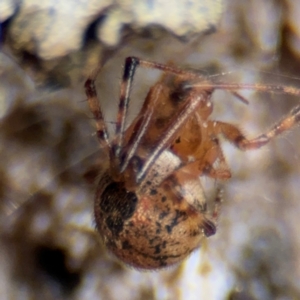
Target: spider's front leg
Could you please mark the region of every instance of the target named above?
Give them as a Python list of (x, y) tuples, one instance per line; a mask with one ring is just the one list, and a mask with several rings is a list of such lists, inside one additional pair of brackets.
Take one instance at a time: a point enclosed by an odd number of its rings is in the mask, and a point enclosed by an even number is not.
[(93, 73), (90, 76), (86, 81), (85, 84), (85, 91), (87, 96), (87, 100), (89, 105), (90, 110), (92, 113), (94, 117), (96, 123), (97, 133), (97, 137), (101, 147), (105, 149), (106, 148), (110, 148), (110, 146), (108, 132), (100, 105), (95, 85), (95, 80), (98, 73), (98, 70)]

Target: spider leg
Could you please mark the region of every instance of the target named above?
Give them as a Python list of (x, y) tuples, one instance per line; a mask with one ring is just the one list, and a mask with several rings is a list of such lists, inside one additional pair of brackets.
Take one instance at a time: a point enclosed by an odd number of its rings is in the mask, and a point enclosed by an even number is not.
[(131, 88), (135, 72), (138, 65), (139, 61), (133, 58), (126, 58), (125, 63), (123, 75), (121, 85), (120, 97), (119, 101), (117, 117), (115, 133), (116, 134), (116, 138), (112, 145), (113, 151), (115, 156), (118, 161), (120, 160), (119, 156), (122, 148), (124, 140), (125, 124), (130, 97)]
[(223, 200), (223, 189), (220, 187), (218, 187), (216, 197), (214, 201), (214, 209), (212, 214), (212, 218), (217, 224), (220, 213), (221, 207)]
[(157, 85), (152, 87), (143, 105), (140, 115), (141, 115), (141, 119), (137, 122), (132, 130), (132, 133), (129, 141), (125, 147), (124, 152), (124, 157), (122, 157), (121, 162), (120, 172), (124, 171), (128, 165), (130, 160), (134, 155), (137, 149), (142, 138), (149, 126), (150, 121), (153, 114), (153, 109), (159, 97), (161, 89), (161, 85)]
[(249, 104), (249, 101), (243, 96), (239, 93), (235, 91), (230, 91), (231, 94), (243, 103), (247, 105)]
[(246, 104), (248, 104), (248, 100), (246, 100), (243, 96), (236, 92), (238, 90), (253, 90), (259, 92), (264, 92), (288, 94), (298, 96), (300, 95), (300, 89), (292, 86), (277, 85), (267, 84), (255, 84), (233, 83), (227, 83), (217, 82), (212, 84), (212, 83), (205, 81), (204, 81), (193, 85), (193, 87), (204, 88), (210, 88), (213, 86), (214, 89), (218, 89), (225, 90), (229, 91), (240, 100)]
[[(193, 173), (188, 172), (191, 170), (183, 168), (177, 170), (172, 174), (170, 178), (172, 178), (171, 182), (173, 190), (179, 193), (179, 198), (183, 197), (187, 203), (188, 203), (195, 209), (204, 214), (204, 223), (205, 233), (207, 236), (215, 234), (216, 229), (216, 224), (218, 220), (222, 200), (222, 195), (223, 191), (220, 186), (217, 186), (217, 192), (214, 201), (213, 211), (207, 210), (207, 200), (202, 186), (200, 182), (200, 178)], [(191, 166), (191, 164), (187, 166)]]
[(96, 122), (97, 133), (97, 137), (101, 147), (110, 149), (110, 146), (108, 133), (107, 129), (101, 108), (99, 102), (97, 95), (97, 92), (95, 86), (95, 81), (97, 74), (99, 70), (98, 69), (93, 73), (92, 73), (85, 83), (85, 90), (87, 97), (88, 104)]
[(218, 187), (216, 196), (214, 202), (214, 206), (213, 211), (210, 215), (206, 216), (205, 217), (204, 222), (203, 220), (204, 233), (206, 236), (207, 237), (211, 236), (215, 234), (217, 229), (217, 225), (221, 209), (221, 207), (223, 200), (223, 189), (219, 187)]
[[(219, 144), (219, 141), (217, 137), (213, 137), (212, 140), (213, 145), (209, 150), (205, 156), (203, 160), (202, 158), (198, 167), (204, 175), (211, 177), (211, 178), (225, 180), (230, 178), (231, 174), (230, 170), (228, 166), (222, 150)], [(219, 165), (217, 169), (212, 165), (217, 161)]]
[(248, 140), (236, 126), (226, 123), (215, 121), (215, 133), (218, 134), (222, 133), (225, 137), (227, 139), (240, 149), (243, 150), (257, 149), (265, 145), (272, 139), (277, 136), (294, 127), (300, 122), (300, 106), (295, 106), (287, 116), (277, 123), (267, 132), (262, 134), (255, 138)]
[[(220, 148), (218, 149), (211, 149), (204, 157), (199, 160), (194, 161), (186, 164), (177, 170), (179, 170), (185, 173), (192, 174), (198, 174), (198, 176), (206, 176), (218, 180), (225, 180), (231, 178), (231, 173), (229, 169), (223, 153)], [(220, 167), (216, 168), (212, 165), (218, 160)]]

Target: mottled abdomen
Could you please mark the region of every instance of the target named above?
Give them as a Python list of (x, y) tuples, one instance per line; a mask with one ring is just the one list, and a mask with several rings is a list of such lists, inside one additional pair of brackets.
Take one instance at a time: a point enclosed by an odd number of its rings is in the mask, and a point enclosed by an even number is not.
[(209, 231), (214, 229), (214, 225), (209, 222), (205, 217), (204, 213), (190, 205), (174, 187), (173, 177), (169, 177), (163, 182), (159, 188), (150, 191), (148, 195), (136, 195), (135, 193), (126, 191), (124, 184), (111, 181), (107, 176), (105, 182), (99, 184), (95, 204), (95, 215), (97, 228), (105, 243), (110, 250), (124, 262), (137, 268), (148, 269), (160, 268), (174, 264), (181, 261), (194, 250), (199, 247), (203, 237), (209, 235)]

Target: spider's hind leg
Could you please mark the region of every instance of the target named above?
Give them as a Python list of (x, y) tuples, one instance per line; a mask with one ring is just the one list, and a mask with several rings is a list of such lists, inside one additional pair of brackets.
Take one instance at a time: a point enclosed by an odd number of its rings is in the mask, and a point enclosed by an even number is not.
[(208, 237), (215, 234), (217, 230), (217, 225), (221, 209), (221, 207), (223, 200), (223, 189), (220, 187), (217, 188), (217, 193), (215, 197), (214, 203), (214, 207), (212, 213), (205, 217), (203, 224), (204, 230), (204, 234)]
[(271, 140), (277, 136), (291, 129), (299, 124), (300, 120), (300, 106), (298, 105), (292, 109), (288, 115), (278, 122), (267, 132), (262, 134), (255, 138), (248, 140), (237, 127), (231, 124), (226, 123), (222, 122), (216, 122), (216, 134), (222, 134), (231, 142), (238, 148), (242, 150), (246, 150), (257, 149), (267, 144)]

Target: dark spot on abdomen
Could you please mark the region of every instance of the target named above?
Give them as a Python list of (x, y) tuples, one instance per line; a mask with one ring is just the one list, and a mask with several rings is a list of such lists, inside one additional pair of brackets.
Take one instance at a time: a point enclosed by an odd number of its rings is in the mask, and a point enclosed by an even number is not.
[(136, 194), (132, 192), (128, 192), (125, 188), (123, 183), (113, 182), (107, 186), (101, 196), (99, 205), (101, 210), (105, 216), (106, 221), (104, 222), (113, 235), (118, 235), (123, 229), (124, 221), (132, 217), (136, 209), (137, 204), (138, 200)]
[(123, 225), (124, 223), (122, 219), (118, 216), (113, 216), (109, 215), (106, 219), (105, 223), (106, 223), (107, 226), (113, 234), (114, 235), (118, 235), (123, 229)]
[(168, 234), (172, 234), (171, 233), (174, 227), (178, 225), (181, 221), (185, 221), (188, 217), (186, 213), (178, 210), (177, 211), (176, 209), (174, 218), (172, 219), (170, 224), (166, 225), (165, 228), (167, 230)]

